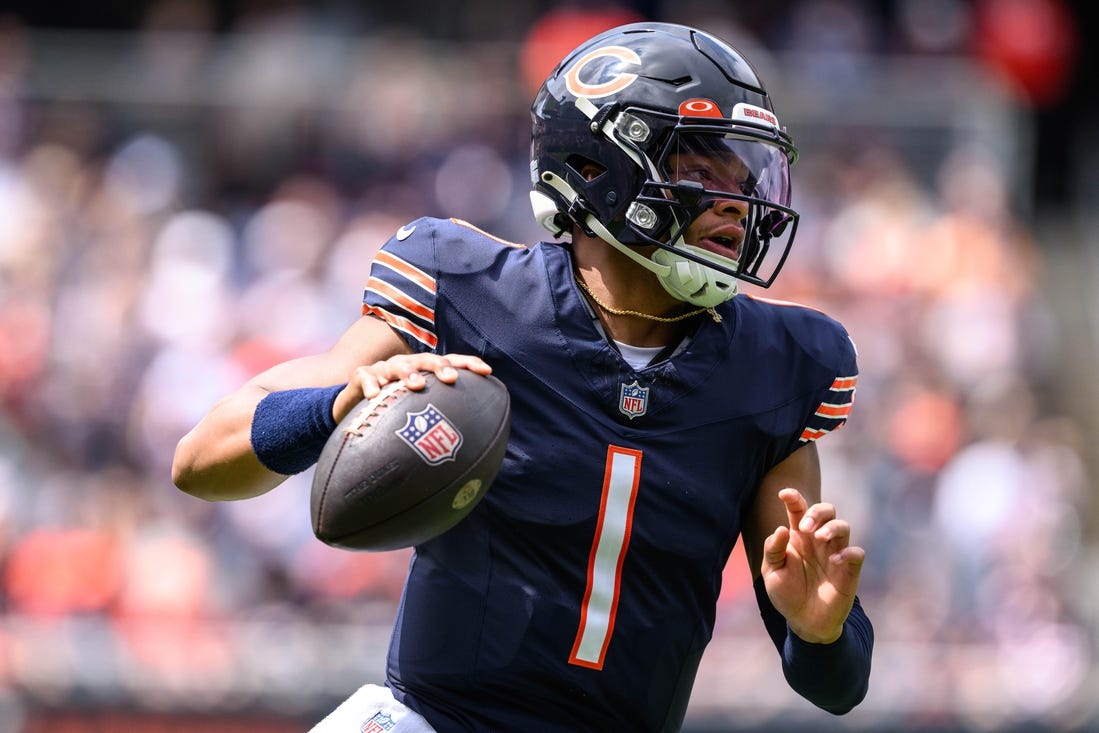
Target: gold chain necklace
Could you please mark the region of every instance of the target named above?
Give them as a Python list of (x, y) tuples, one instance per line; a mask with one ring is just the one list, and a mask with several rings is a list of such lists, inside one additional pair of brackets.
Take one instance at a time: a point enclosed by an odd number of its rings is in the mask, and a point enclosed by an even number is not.
[(576, 277), (577, 283), (581, 288), (592, 300), (599, 307), (609, 313), (620, 316), (631, 316), (662, 323), (674, 323), (688, 319), (705, 312), (709, 313), (715, 323), (722, 323), (722, 316), (713, 308), (701, 308), (673, 317), (667, 317), (657, 316), (633, 310), (619, 309), (611, 307), (598, 298), (582, 278)]

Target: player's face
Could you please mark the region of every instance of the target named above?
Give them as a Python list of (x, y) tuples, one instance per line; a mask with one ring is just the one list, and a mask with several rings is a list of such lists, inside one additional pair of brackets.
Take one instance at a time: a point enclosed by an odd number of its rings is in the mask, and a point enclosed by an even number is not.
[(739, 195), (751, 195), (753, 177), (749, 168), (740, 157), (732, 153), (713, 154), (692, 152), (683, 152), (670, 156), (667, 163), (672, 182), (688, 181), (701, 184), (706, 191), (715, 193), (704, 198), (712, 203), (688, 227), (684, 235), (685, 242), (736, 260), (745, 235), (744, 222), (748, 212), (748, 203), (737, 199), (721, 197), (718, 191)]

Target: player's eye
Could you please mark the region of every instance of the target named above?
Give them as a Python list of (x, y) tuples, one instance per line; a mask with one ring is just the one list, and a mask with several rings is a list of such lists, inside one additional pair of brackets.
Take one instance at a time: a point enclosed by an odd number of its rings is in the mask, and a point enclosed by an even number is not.
[(682, 168), (678, 169), (676, 175), (678, 181), (692, 181), (704, 184), (716, 180), (716, 177), (710, 169), (701, 166)]
[(754, 176), (746, 175), (731, 177), (725, 177), (720, 175), (711, 168), (701, 166), (679, 169), (676, 174), (676, 182), (690, 181), (702, 184), (706, 189), (716, 191), (726, 191), (749, 196), (753, 195), (756, 187), (756, 180)]

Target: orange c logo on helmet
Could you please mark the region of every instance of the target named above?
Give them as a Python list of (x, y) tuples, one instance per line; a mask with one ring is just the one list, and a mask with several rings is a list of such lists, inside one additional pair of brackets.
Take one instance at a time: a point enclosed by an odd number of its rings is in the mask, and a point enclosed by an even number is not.
[[(607, 81), (597, 84), (589, 84), (580, 79), (583, 69), (597, 59), (606, 58), (615, 59), (622, 64), (629, 64), (640, 66), (641, 60), (637, 53), (631, 49), (619, 46), (609, 46), (591, 51), (579, 59), (568, 71), (565, 76), (567, 90), (576, 97), (599, 98), (608, 96), (624, 90), (638, 78), (637, 74), (618, 71)], [(617, 68), (620, 63), (612, 65)]]

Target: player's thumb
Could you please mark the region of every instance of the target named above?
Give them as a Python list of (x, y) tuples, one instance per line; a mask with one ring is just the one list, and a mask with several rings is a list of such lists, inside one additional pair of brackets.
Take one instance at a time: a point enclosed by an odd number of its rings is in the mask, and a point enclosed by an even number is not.
[(763, 572), (780, 568), (785, 565), (786, 553), (790, 538), (789, 528), (780, 525), (764, 542), (762, 568)]

